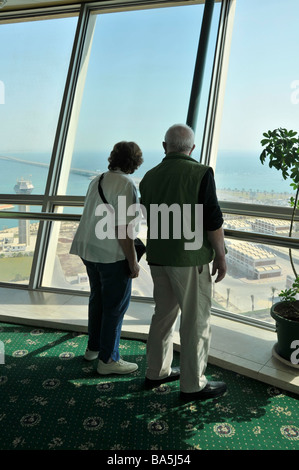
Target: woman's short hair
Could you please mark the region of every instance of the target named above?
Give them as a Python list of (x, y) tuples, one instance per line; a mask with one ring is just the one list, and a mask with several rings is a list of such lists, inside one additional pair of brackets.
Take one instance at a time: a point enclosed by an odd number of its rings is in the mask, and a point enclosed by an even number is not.
[(123, 141), (114, 145), (114, 147), (108, 159), (109, 164), (108, 169), (113, 170), (119, 169), (125, 173), (131, 174), (142, 164), (143, 160), (142, 156), (142, 152), (138, 145), (134, 142)]
[(170, 151), (183, 152), (189, 150), (191, 150), (194, 144), (194, 132), (190, 126), (183, 124), (175, 124), (168, 129), (165, 136), (164, 140), (167, 145), (167, 150)]

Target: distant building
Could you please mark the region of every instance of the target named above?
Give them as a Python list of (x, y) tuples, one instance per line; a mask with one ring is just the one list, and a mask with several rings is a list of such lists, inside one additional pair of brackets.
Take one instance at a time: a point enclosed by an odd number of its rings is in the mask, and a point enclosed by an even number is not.
[[(30, 221), (26, 219), (20, 219), (19, 222), (19, 244), (28, 246), (30, 243)], [(30, 181), (26, 181), (22, 179), (17, 181), (16, 186), (15, 184), (14, 189), (17, 194), (26, 195), (31, 194), (34, 187)], [(19, 212), (29, 212), (29, 206), (21, 204), (20, 203), (19, 208)]]
[(266, 218), (239, 217), (235, 217), (230, 216), (224, 218), (224, 227), (228, 229), (236, 230), (241, 231), (253, 231), (258, 233), (287, 236), (289, 231), (289, 222), (281, 220)]
[(12, 232), (0, 232), (0, 242), (2, 245), (15, 242), (14, 241), (14, 233)]
[(26, 249), (26, 245), (24, 244), (5, 244), (7, 245), (3, 245), (3, 251), (6, 252), (18, 252), (25, 251)]
[(251, 231), (251, 221), (243, 217), (237, 218), (225, 218), (224, 221), (224, 228), (233, 230), (244, 231)]
[(251, 224), (252, 226), (252, 230), (256, 232), (261, 233), (276, 235), (288, 235), (289, 229), (289, 223), (290, 222), (281, 220), (265, 218), (258, 218)]
[(269, 252), (258, 245), (243, 242), (227, 241), (228, 252), (227, 257), (228, 264), (231, 269), (236, 269), (240, 274), (245, 276), (249, 279), (259, 279), (276, 277), (281, 276), (281, 267), (276, 264), (276, 256), (272, 253)]

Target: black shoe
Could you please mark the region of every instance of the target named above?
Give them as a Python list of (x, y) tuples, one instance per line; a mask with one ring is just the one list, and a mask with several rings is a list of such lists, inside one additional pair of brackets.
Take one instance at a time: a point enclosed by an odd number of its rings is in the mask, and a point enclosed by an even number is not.
[(197, 400), (203, 400), (211, 398), (215, 398), (222, 395), (226, 392), (227, 388), (226, 384), (223, 382), (216, 382), (210, 381), (212, 382), (208, 382), (204, 389), (201, 390), (201, 391), (189, 393), (184, 392), (180, 392), (180, 397), (184, 400), (190, 401)]
[(156, 380), (150, 379), (146, 377), (145, 380), (145, 387), (149, 389), (157, 387), (162, 384), (166, 383), (167, 382), (171, 382), (179, 379), (180, 377), (180, 368), (178, 367), (174, 367), (176, 368), (172, 368), (170, 375), (165, 378)]

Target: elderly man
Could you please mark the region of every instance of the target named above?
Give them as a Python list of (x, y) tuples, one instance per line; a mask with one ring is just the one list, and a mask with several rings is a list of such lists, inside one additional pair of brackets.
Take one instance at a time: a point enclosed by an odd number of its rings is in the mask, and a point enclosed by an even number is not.
[[(223, 395), (226, 390), (226, 383), (208, 381), (205, 375), (210, 341), (211, 279), (208, 263), (212, 262), (212, 275), (217, 274), (215, 282), (219, 282), (225, 277), (226, 269), (224, 237), (222, 228), (223, 220), (217, 199), (213, 172), (211, 168), (201, 164), (190, 156), (195, 147), (193, 130), (186, 125), (178, 124), (168, 128), (163, 145), (166, 155), (161, 163), (146, 173), (140, 184), (141, 203), (146, 210), (148, 226), (147, 257), (154, 285), (155, 310), (152, 320), (147, 343), (147, 368), (145, 382), (146, 388), (152, 388), (166, 382), (180, 379), (180, 398), (187, 400), (197, 400), (211, 398)], [(179, 312), (181, 310), (180, 329), (180, 368), (171, 368), (173, 356), (173, 332)], [(171, 211), (181, 207), (181, 215), (187, 207), (189, 217), (183, 216), (179, 227), (175, 214), (171, 219)], [(165, 215), (160, 217), (156, 207), (168, 207), (169, 227), (165, 232)], [(196, 237), (200, 223), (203, 236), (190, 244), (190, 232)], [(198, 208), (202, 209), (198, 218)], [(186, 227), (186, 220), (191, 227)]]

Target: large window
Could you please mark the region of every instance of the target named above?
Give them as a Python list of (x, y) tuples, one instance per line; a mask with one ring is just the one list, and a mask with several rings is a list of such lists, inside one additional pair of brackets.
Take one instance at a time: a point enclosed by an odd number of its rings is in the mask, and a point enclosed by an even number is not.
[(30, 276), (39, 223), (28, 219), (24, 219), (17, 221), (9, 219), (1, 219), (2, 226), (0, 232), (0, 282), (4, 282), (16, 284), (28, 284)]
[[(49, 244), (48, 256), (46, 258), (46, 264), (44, 272), (43, 286), (48, 287), (79, 291), (88, 292), (90, 288), (85, 266), (78, 256), (70, 255), (69, 251), (78, 226), (78, 222), (70, 221), (65, 222), (56, 222), (52, 223), (51, 234)], [(152, 298), (152, 280), (145, 257), (140, 260), (140, 273), (139, 278), (133, 280), (132, 295), (137, 297)], [(139, 236), (146, 244), (146, 226), (142, 225)], [(74, 214), (80, 213), (79, 208), (68, 208)]]
[[(58, 194), (84, 196), (91, 179), (99, 173), (107, 170), (109, 154), (116, 142), (129, 139), (137, 142), (143, 151), (144, 163), (132, 176), (137, 186), (144, 173), (161, 161), (164, 156), (162, 145), (165, 133), (169, 126), (178, 122), (186, 122), (198, 45), (205, 4), (166, 8), (91, 15), (84, 53), (84, 60), (78, 81), (68, 139), (65, 148), (63, 174), (58, 189)], [(84, 276), (85, 268), (81, 261), (68, 253), (74, 231), (61, 223), (59, 227), (52, 230), (43, 284), (48, 287), (62, 287), (77, 290), (88, 290), (89, 286)], [(214, 11), (199, 110), (199, 123), (196, 135), (198, 146), (194, 158), (200, 159), (200, 144), (203, 131), (220, 9), (221, 5), (217, 2)], [(133, 281), (133, 296), (152, 297), (152, 281), (147, 263), (144, 257), (140, 262), (141, 272), (139, 278)], [(141, 237), (146, 243), (146, 226), (142, 225)], [(55, 252), (56, 262), (52, 261)]]
[[(115, 143), (124, 140), (133, 140), (142, 148), (145, 161), (134, 175), (137, 181), (149, 169), (162, 160), (164, 154), (162, 143), (165, 132), (169, 126), (177, 122), (186, 122), (197, 50), (204, 8), (202, 4), (177, 7), (95, 15), (96, 19), (90, 55), (74, 144), (71, 154), (70, 173), (67, 186), (61, 185), (59, 194), (68, 194), (85, 195), (90, 179), (98, 173), (107, 170), (107, 159)], [(208, 93), (209, 77), (206, 73), (202, 99), (201, 122), (204, 122), (206, 101)], [(215, 43), (220, 5), (216, 3), (213, 37)], [(213, 58), (213, 51), (211, 47), (208, 55), (210, 68)], [(91, 173), (77, 173), (76, 169), (86, 170)], [(201, 125), (196, 135), (200, 142)]]
[[(0, 24), (0, 41), (6, 45), (1, 55), (0, 90), (1, 142), (0, 146), (1, 164), (0, 180), (2, 197), (0, 210), (25, 212), (20, 219), (9, 216), (0, 219), (0, 259), (3, 268), (1, 282), (24, 283), (30, 286), (88, 292), (89, 288), (82, 261), (68, 252), (82, 211), (85, 196), (90, 180), (100, 172), (107, 170), (109, 153), (116, 142), (123, 140), (135, 140), (143, 150), (144, 162), (133, 176), (137, 184), (147, 170), (160, 162), (164, 155), (162, 143), (166, 129), (175, 122), (186, 122), (205, 4), (201, 3), (171, 7), (124, 11), (95, 11), (95, 6), (82, 8), (79, 23), (77, 16), (12, 23)], [(227, 237), (228, 257), (228, 274), (223, 282), (213, 286), (213, 302), (216, 309), (270, 321), (268, 309), (280, 289), (288, 286), (292, 278), (287, 249), (281, 244), (272, 242), (271, 236), (287, 236), (287, 217), (282, 218), (291, 192), (289, 183), (284, 181), (279, 173), (260, 163), (261, 140), (265, 131), (279, 127), (298, 129), (299, 81), (295, 57), (299, 36), (296, 20), (299, 10), (298, 0), (282, 0), (237, 0), (230, 52), (220, 134), (213, 139), (212, 147), (218, 146), (215, 173), (219, 201), (224, 205), (225, 229), (243, 232), (241, 237)], [(203, 136), (205, 161), (210, 160), (206, 136), (213, 136), (214, 121), (207, 131), (203, 126), (216, 116), (215, 128), (218, 133), (217, 93), (218, 85), (216, 72), (228, 48), (221, 41), (233, 17), (229, 2), (217, 2), (214, 6), (207, 58), (205, 63), (196, 131), (196, 147), (193, 157), (200, 160)], [(147, 264), (144, 258), (141, 262), (141, 274), (133, 285), (133, 296), (152, 297), (152, 283)], [(32, 214), (37, 211), (52, 212), (37, 220)], [(266, 236), (261, 244), (252, 238), (252, 234)], [(215, 108), (209, 107), (207, 122), (206, 117), (209, 96)], [(298, 222), (294, 227), (294, 236), (298, 238)], [(298, 266), (298, 253), (294, 252), (294, 262)], [(146, 225), (140, 235), (145, 241)], [(227, 24), (225, 14), (231, 15)]]
[(0, 163), (1, 167), (0, 178), (1, 193), (13, 194), (17, 193), (16, 182), (21, 179), (31, 181), (30, 193), (28, 187), (27, 194), (40, 194), (44, 193), (61, 104), (75, 32), (77, 18), (55, 19), (6, 24), (0, 24), (0, 41), (2, 45), (0, 63), (1, 96), (0, 113)]
[[(279, 301), (279, 292), (283, 289), (290, 288), (292, 283), (293, 277), (290, 268), (288, 249), (275, 245), (267, 245), (245, 241), (226, 239), (226, 245), (228, 250), (227, 257), (227, 265), (228, 271), (226, 276), (222, 282), (218, 284), (213, 284), (213, 306), (218, 309), (257, 320), (269, 323), (275, 323), (270, 315), (270, 309), (272, 304)], [(299, 254), (298, 250), (294, 250), (293, 256), (295, 265), (298, 270), (299, 264)]]
[[(1, 277), (0, 282), (31, 283), (30, 288), (39, 286), (79, 290), (88, 290), (88, 285), (83, 278), (84, 266), (68, 252), (78, 219), (63, 222), (60, 218), (55, 222), (46, 216), (40, 218), (42, 224), (30, 220), (30, 213), (39, 211), (80, 214), (88, 185), (92, 177), (107, 169), (107, 159), (114, 144), (121, 140), (135, 140), (143, 150), (144, 163), (134, 176), (137, 185), (144, 173), (164, 157), (162, 143), (166, 129), (175, 122), (186, 122), (197, 51), (205, 4), (119, 12), (92, 11), (90, 15), (82, 10), (76, 37), (77, 13), (65, 18), (41, 19), (4, 23), (0, 25), (0, 41), (6, 45), (1, 57), (0, 96), (1, 136), (1, 172), (0, 177), (1, 193), (7, 195), (1, 202), (1, 211), (28, 212), (28, 218), (1, 217), (0, 232), (2, 236), (1, 254), (3, 262), (26, 267), (11, 275)], [(214, 8), (212, 31), (200, 102), (200, 123), (196, 133), (197, 141), (201, 143), (221, 3), (217, 2)], [(138, 280), (134, 281), (133, 294), (150, 298), (152, 294), (152, 284), (147, 264), (144, 258), (141, 263), (142, 273)], [(68, 196), (82, 197), (81, 203), (76, 200), (73, 208)], [(21, 240), (24, 232), (26, 241)], [(195, 158), (200, 158), (200, 150)]]
[[(299, 39), (299, 33), (296, 19), (299, 13), (299, 3), (295, 0), (286, 0), (282, 2), (278, 0), (237, 0), (236, 6), (223, 109), (221, 128), (215, 172), (219, 199), (226, 208), (224, 228), (245, 232), (244, 240), (227, 239), (228, 256), (228, 274), (223, 282), (215, 286), (214, 293), (215, 304), (218, 308), (269, 322), (273, 321), (269, 315), (269, 309), (272, 303), (278, 300), (279, 290), (289, 287), (294, 277), (288, 254), (288, 249), (278, 245), (254, 243), (246, 239), (246, 232), (269, 236), (288, 237), (290, 223), (287, 218), (281, 219), (274, 214), (283, 213), (285, 207), (289, 207), (289, 199), (293, 192), (289, 182), (283, 179), (281, 173), (265, 164), (261, 164), (259, 157), (263, 149), (261, 143), (264, 132), (282, 127), (299, 131), (298, 120), (299, 102), (298, 98), (299, 78), (297, 63), (294, 59)], [(298, 223), (294, 227), (293, 236), (299, 238)], [(294, 263), (298, 267), (298, 250), (294, 250)], [(260, 205), (265, 207), (259, 210)], [(248, 211), (252, 214), (249, 218)]]
[[(0, 76), (1, 81), (0, 116), (1, 125), (0, 132), (0, 183), (1, 193), (14, 195), (18, 198), (8, 203), (0, 203), (0, 209), (5, 217), (0, 219), (0, 282), (28, 285), (35, 252), (39, 221), (30, 220), (30, 213), (42, 211), (42, 198), (37, 206), (30, 198), (44, 194), (56, 131), (77, 22), (77, 17), (0, 24), (0, 41), (2, 45)], [(5, 218), (6, 211), (29, 213), (27, 218)]]
[(220, 197), (225, 196), (225, 200), (248, 202), (257, 204), (288, 205), (287, 199), (284, 194), (291, 192), (290, 186), (276, 170), (260, 163), (259, 156), (262, 150), (260, 142), (264, 132), (280, 127), (298, 130), (299, 96), (299, 73), (296, 58), (299, 39), (297, 20), (299, 13), (299, 2), (295, 0), (237, 0), (231, 47), (218, 154), (216, 166), (216, 179)]

